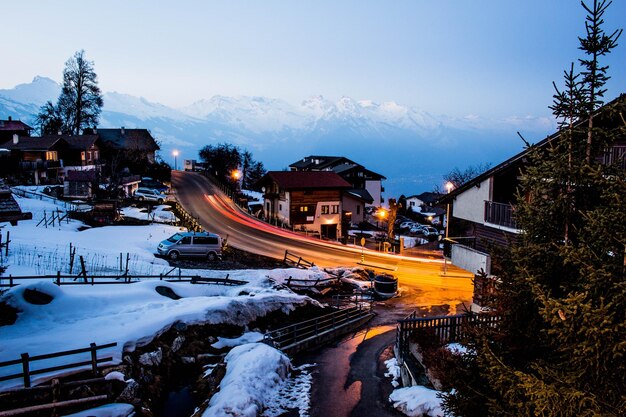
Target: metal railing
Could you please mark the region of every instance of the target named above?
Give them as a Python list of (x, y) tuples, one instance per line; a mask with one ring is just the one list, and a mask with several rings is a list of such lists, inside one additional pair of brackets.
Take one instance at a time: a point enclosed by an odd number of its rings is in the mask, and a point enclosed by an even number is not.
[(486, 223), (489, 223), (514, 229), (518, 229), (513, 214), (513, 205), (506, 203), (499, 203), (492, 201), (485, 201), (484, 219)]
[(362, 305), (359, 305), (354, 307), (342, 309), (334, 312), (268, 332), (265, 336), (265, 342), (279, 349), (284, 350), (292, 348), (298, 345), (315, 339), (323, 335), (346, 326), (373, 314), (370, 307), (366, 307)]

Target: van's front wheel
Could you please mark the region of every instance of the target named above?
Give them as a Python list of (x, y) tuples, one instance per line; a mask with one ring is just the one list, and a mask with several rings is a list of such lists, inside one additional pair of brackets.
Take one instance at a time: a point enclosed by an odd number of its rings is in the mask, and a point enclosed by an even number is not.
[(210, 252), (207, 256), (207, 260), (211, 262), (213, 262), (217, 260), (217, 254), (213, 252)]
[(168, 258), (172, 260), (176, 260), (178, 259), (180, 255), (178, 251), (171, 251), (168, 256), (170, 257)]

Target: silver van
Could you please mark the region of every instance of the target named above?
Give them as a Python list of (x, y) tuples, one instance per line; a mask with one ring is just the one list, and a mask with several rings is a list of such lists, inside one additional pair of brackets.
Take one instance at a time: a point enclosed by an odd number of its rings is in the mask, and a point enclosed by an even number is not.
[(207, 232), (179, 232), (158, 244), (157, 250), (158, 254), (165, 256), (173, 260), (183, 257), (203, 257), (210, 261), (215, 261), (221, 257), (222, 244), (222, 240), (219, 235)]

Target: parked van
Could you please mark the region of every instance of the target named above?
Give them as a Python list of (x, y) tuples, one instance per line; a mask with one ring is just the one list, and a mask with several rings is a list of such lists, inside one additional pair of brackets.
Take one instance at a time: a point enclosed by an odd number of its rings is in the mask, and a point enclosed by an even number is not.
[(222, 244), (222, 240), (219, 235), (206, 232), (179, 232), (164, 240), (157, 246), (157, 251), (160, 255), (165, 256), (173, 260), (183, 257), (203, 257), (211, 261), (215, 261), (221, 257)]
[(159, 191), (154, 189), (146, 188), (138, 188), (134, 193), (135, 198), (140, 201), (150, 201), (155, 202), (160, 205), (165, 201), (166, 197)]

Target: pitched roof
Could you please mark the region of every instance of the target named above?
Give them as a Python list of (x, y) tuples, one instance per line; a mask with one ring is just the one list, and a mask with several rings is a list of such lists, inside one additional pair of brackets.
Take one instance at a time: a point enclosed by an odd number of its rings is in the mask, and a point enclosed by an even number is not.
[(5, 148), (10, 150), (33, 151), (46, 151), (50, 149), (60, 141), (65, 143), (65, 140), (59, 135), (50, 135), (52, 136), (37, 137), (19, 136), (18, 143), (14, 143), (12, 139), (0, 145), (1, 148)]
[(349, 163), (354, 163), (354, 162), (345, 157), (329, 156), (318, 156), (312, 155), (289, 165), (291, 167), (299, 169), (312, 169), (314, 168), (320, 170), (327, 168), (327, 167), (343, 160)]
[(268, 178), (276, 182), (283, 190), (312, 189), (324, 189), (335, 188), (346, 189), (351, 188), (351, 185), (337, 174), (329, 171), (270, 171), (258, 182), (263, 182)]
[[(79, 150), (83, 150), (88, 149), (95, 144), (95, 142), (99, 139), (98, 135), (91, 134), (79, 135), (69, 135), (64, 134), (60, 135), (47, 135), (39, 137), (39, 139), (46, 140), (52, 140), (55, 138), (62, 138), (68, 144), (70, 149)], [(20, 142), (22, 139), (20, 137)]]
[(353, 171), (361, 171), (365, 174), (365, 179), (372, 179), (376, 180), (387, 179), (382, 175), (367, 169), (361, 165), (356, 163), (345, 163), (336, 166), (330, 170), (341, 175)]
[[(476, 185), (479, 184), (488, 178), (505, 170), (513, 166), (523, 164), (524, 158), (528, 156), (532, 149), (543, 147), (560, 136), (560, 131), (556, 132), (535, 144), (530, 148), (525, 149), (519, 153), (479, 175), (447, 194), (445, 194), (440, 198), (438, 202), (441, 203), (451, 202), (456, 196)], [(601, 114), (609, 107), (621, 101), (626, 100), (626, 94), (622, 94), (596, 111), (596, 115)], [(575, 124), (578, 126), (587, 122), (588, 118), (584, 120), (580, 120)]]
[(371, 195), (366, 189), (353, 188), (349, 190), (346, 193), (353, 197), (357, 198), (364, 201), (368, 203), (373, 203), (374, 199)]
[(429, 204), (435, 202), (443, 196), (443, 195), (439, 193), (429, 192), (423, 192), (423, 193), (406, 197), (408, 199), (415, 198), (427, 204)]
[(0, 131), (29, 131), (33, 129), (33, 128), (27, 125), (19, 120), (14, 120), (11, 119), (7, 120), (0, 120)]
[(136, 149), (150, 151), (155, 151), (160, 149), (155, 140), (147, 129), (130, 129), (124, 128), (108, 129), (102, 129), (98, 128), (95, 133), (105, 142), (110, 146), (116, 149)]

